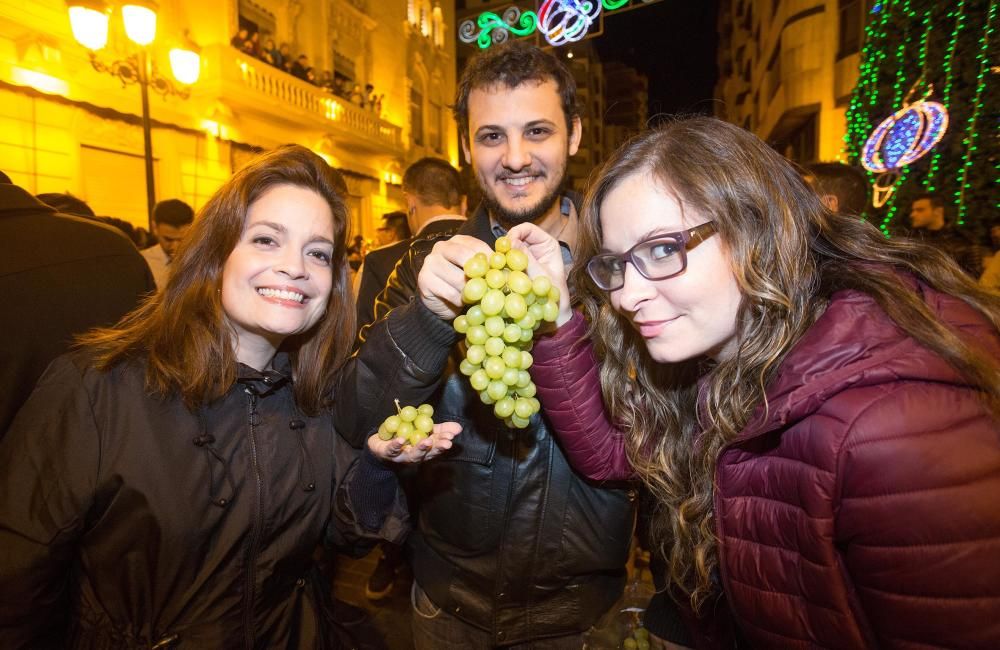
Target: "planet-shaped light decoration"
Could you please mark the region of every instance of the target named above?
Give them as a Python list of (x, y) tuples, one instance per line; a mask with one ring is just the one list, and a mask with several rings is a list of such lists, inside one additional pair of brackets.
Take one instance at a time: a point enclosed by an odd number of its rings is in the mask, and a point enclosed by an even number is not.
[(879, 174), (874, 184), (873, 205), (877, 208), (882, 207), (892, 194), (901, 169), (925, 155), (943, 138), (948, 126), (948, 110), (940, 103), (921, 99), (904, 107), (878, 125), (867, 140), (861, 152), (861, 162), (865, 169)]
[(588, 32), (593, 23), (601, 12), (602, 6), (600, 0), (581, 1), (577, 0), (545, 0), (538, 9), (538, 28), (550, 44), (557, 47), (567, 43), (581, 40)]

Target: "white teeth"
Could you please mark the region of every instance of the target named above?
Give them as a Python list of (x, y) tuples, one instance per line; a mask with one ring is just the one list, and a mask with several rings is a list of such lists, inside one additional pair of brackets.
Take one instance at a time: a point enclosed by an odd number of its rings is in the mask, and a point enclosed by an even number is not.
[(301, 303), (305, 299), (304, 295), (296, 292), (266, 288), (260, 288), (256, 290), (261, 296), (276, 298), (286, 300), (292, 300)]
[(525, 185), (529, 183), (533, 180), (533, 177), (521, 177), (517, 178), (508, 178), (503, 181), (508, 184), (516, 186), (521, 186)]

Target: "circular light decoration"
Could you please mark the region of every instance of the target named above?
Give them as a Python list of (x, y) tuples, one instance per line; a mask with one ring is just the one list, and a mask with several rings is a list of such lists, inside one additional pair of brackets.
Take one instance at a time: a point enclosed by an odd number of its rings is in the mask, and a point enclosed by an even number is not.
[(547, 42), (556, 47), (581, 40), (587, 33), (589, 29), (600, 13), (602, 8), (600, 0), (587, 1), (573, 0), (544, 0), (538, 11), (538, 29), (544, 36)]
[(902, 168), (914, 162), (929, 152), (943, 138), (948, 126), (948, 112), (945, 106), (937, 102), (925, 101), (934, 90), (930, 87), (924, 97), (913, 103), (904, 102), (904, 106), (877, 126), (866, 142), (861, 152), (861, 161), (864, 168), (879, 175), (874, 183), (873, 204), (876, 208), (882, 207), (893, 193)]

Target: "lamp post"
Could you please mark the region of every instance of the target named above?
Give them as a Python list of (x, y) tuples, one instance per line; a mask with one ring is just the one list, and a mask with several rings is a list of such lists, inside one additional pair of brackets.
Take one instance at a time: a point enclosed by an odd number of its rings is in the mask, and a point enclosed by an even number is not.
[(126, 36), (139, 47), (139, 51), (106, 64), (98, 58), (97, 52), (107, 44), (111, 7), (103, 0), (68, 0), (68, 11), (74, 39), (89, 50), (91, 64), (95, 70), (111, 74), (119, 78), (123, 86), (135, 83), (139, 85), (141, 92), (148, 223), (151, 232), (153, 228), (153, 211), (155, 204), (155, 194), (149, 101), (149, 88), (165, 97), (172, 94), (186, 100), (190, 95), (188, 86), (196, 82), (200, 72), (200, 57), (197, 46), (189, 41), (168, 52), (173, 77), (182, 85), (178, 86), (159, 72), (146, 49), (156, 38), (156, 4), (146, 0), (129, 0), (120, 7)]

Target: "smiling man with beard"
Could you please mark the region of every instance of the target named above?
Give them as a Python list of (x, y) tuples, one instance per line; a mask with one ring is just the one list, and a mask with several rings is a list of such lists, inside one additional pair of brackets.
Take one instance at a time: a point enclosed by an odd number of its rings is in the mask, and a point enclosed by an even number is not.
[(414, 642), (417, 650), (460, 650), (500, 647), (577, 650), (584, 645), (582, 635), (621, 596), (634, 517), (632, 500), (626, 486), (587, 482), (574, 472), (552, 436), (548, 416), (538, 412), (524, 430), (505, 427), (457, 369), (463, 354), (451, 322), (462, 309), (463, 262), (477, 251), (491, 252), (497, 237), (516, 224), (531, 221), (562, 242), (567, 258), (575, 244), (577, 217), (572, 198), (562, 191), (569, 156), (575, 154), (582, 134), (573, 77), (557, 58), (521, 41), (488, 48), (469, 63), (460, 80), (454, 108), (465, 152), (485, 199), (456, 235), (416, 240), (390, 277), (375, 306), (376, 321), (360, 334), (358, 351), (347, 366), (337, 391), (338, 423), (357, 434), (373, 432), (386, 416), (396, 413), (395, 398), (402, 404), (432, 403), (436, 420), (461, 422), (464, 431), (450, 453), (413, 471), (403, 482), (416, 512), (406, 548), (415, 579), (412, 593)]

